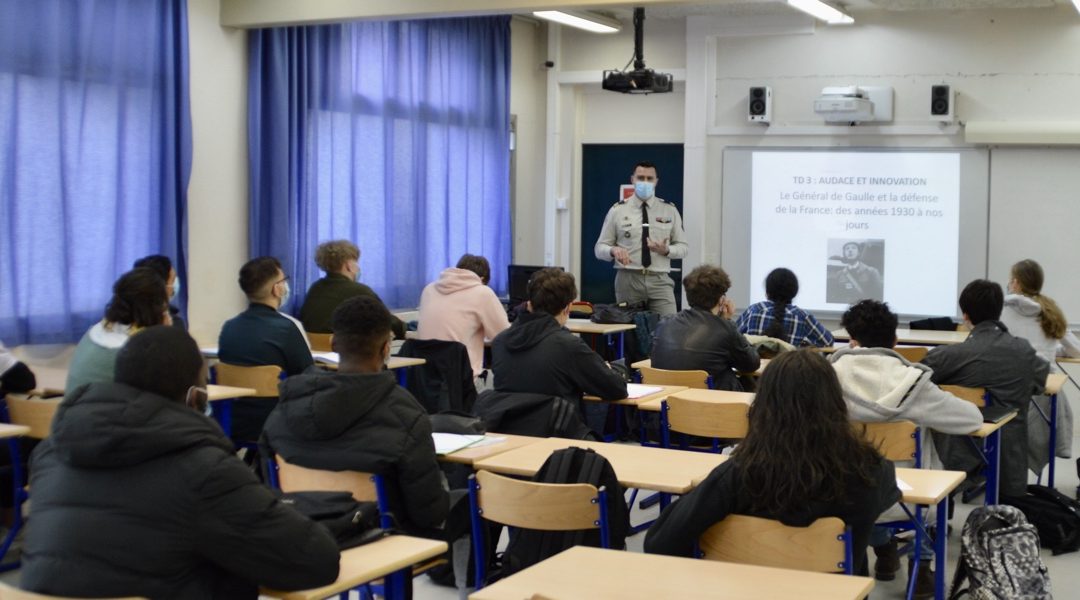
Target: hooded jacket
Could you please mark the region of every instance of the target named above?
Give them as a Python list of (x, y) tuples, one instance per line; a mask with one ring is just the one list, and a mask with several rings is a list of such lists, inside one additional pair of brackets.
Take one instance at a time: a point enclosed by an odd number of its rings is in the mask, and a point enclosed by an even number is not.
[(268, 449), (290, 463), (308, 468), (336, 471), (354, 470), (380, 474), (385, 478), (389, 505), (399, 524), (407, 530), (419, 533), (417, 528), (432, 529), (442, 526), (448, 513), (449, 499), (436, 458), (429, 417), (417, 401), (405, 390), (397, 385), (393, 375), (386, 371), (372, 374), (314, 372), (288, 378), (279, 385), (280, 401), (265, 423), (262, 441)]
[(277, 501), (235, 454), (233, 446), (215, 422), (180, 403), (118, 383), (94, 383), (71, 394), (60, 404), (49, 435), (33, 453), (31, 485), (33, 504), (24, 550), (20, 584), (24, 589), (52, 595), (113, 597), (134, 595), (152, 598), (256, 598), (258, 584), (291, 591), (325, 585), (337, 578), (339, 554), (335, 540), (326, 529)]
[(572, 400), (580, 400), (584, 394), (595, 395), (606, 401), (622, 399), (627, 397), (626, 384), (621, 375), (607, 365), (601, 357), (589, 347), (587, 343), (560, 325), (551, 314), (539, 312), (521, 314), (511, 327), (497, 336), (492, 345), (492, 366), (495, 390), (499, 392), (522, 392), (560, 396)]
[[(1020, 294), (1010, 294), (1005, 296), (1001, 320), (1015, 336), (1027, 340), (1039, 356), (1049, 363), (1051, 372), (1062, 372), (1055, 361), (1058, 355), (1080, 357), (1080, 341), (1072, 332), (1067, 330), (1065, 336), (1058, 340), (1045, 336), (1038, 319), (1043, 309), (1036, 300)], [(1041, 393), (1032, 397), (1033, 403), (1028, 410), (1028, 436), (1029, 446), (1028, 465), (1033, 472), (1040, 473), (1048, 462), (1049, 425), (1038, 412), (1036, 405), (1042, 410), (1042, 414), (1050, 415), (1049, 398)], [(1073, 423), (1074, 417), (1070, 403), (1062, 390), (1058, 395), (1057, 433), (1055, 455), (1062, 458), (1070, 458), (1072, 454)]]
[(442, 271), (438, 280), (425, 287), (420, 298), (417, 334), (421, 339), (433, 339), (460, 342), (466, 346), (474, 376), (479, 375), (483, 370), (484, 339), (492, 339), (510, 326), (505, 310), (492, 289), (484, 284), (479, 275), (467, 269), (449, 268)]

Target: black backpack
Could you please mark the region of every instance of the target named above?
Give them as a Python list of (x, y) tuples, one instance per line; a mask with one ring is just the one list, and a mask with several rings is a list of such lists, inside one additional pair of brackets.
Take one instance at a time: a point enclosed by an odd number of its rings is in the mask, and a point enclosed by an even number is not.
[(394, 532), (393, 530), (380, 528), (380, 514), (377, 503), (369, 501), (363, 502), (355, 500), (350, 492), (320, 491), (308, 491), (284, 493), (277, 491), (279, 500), (310, 519), (326, 527), (337, 541), (339, 549), (343, 550), (372, 542)]
[[(624, 489), (619, 483), (611, 465), (603, 456), (590, 449), (573, 447), (553, 452), (531, 481), (545, 483), (588, 483), (606, 490), (610, 548), (623, 549), (629, 526), (629, 513), (624, 497)], [(502, 566), (499, 576), (504, 577), (526, 568), (575, 545), (600, 547), (600, 529), (569, 531), (544, 531), (516, 528), (511, 530), (509, 543), (502, 557)]]
[(1015, 507), (1021, 510), (1027, 519), (1038, 531), (1042, 547), (1049, 548), (1054, 556), (1080, 550), (1080, 502), (1070, 498), (1054, 489), (1039, 485), (1028, 485), (1024, 496), (1002, 496), (1001, 502)]

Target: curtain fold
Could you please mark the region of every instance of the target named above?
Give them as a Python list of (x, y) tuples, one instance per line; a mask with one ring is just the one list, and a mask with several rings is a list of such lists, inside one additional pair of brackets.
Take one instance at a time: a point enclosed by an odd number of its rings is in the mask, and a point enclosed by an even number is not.
[(416, 306), (422, 288), (466, 252), (486, 256), (492, 264), (492, 287), (503, 292), (511, 248), (509, 168), (509, 16), (418, 21), (368, 22), (257, 30), (249, 33), (250, 68), (249, 83), (250, 255), (276, 255), (294, 281), (294, 306), (299, 306), (308, 287), (322, 275), (313, 260), (316, 244), (332, 239), (351, 239), (361, 248), (361, 278), (392, 307)]
[(7, 344), (72, 342), (102, 316), (114, 280), (142, 256), (161, 253), (171, 256), (182, 278), (186, 273), (186, 191), (191, 165), (191, 128), (189, 106), (187, 13), (186, 0), (100, 0), (73, 2), (66, 0), (0, 0), (0, 338)]

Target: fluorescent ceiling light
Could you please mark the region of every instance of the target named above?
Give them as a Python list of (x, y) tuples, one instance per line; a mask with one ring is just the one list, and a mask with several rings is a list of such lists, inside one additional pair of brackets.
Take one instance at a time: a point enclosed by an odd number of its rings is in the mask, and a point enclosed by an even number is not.
[(1080, 0), (1072, 0), (1072, 3), (1079, 13), (1080, 11)]
[(596, 33), (615, 33), (621, 30), (621, 23), (617, 20), (587, 11), (534, 11), (533, 16)]
[[(788, 5), (810, 15), (831, 25), (840, 24), (850, 24), (854, 23), (854, 19), (841, 11), (818, 0), (786, 0)], [(1080, 0), (1072, 0), (1075, 2), (1080, 2)]]

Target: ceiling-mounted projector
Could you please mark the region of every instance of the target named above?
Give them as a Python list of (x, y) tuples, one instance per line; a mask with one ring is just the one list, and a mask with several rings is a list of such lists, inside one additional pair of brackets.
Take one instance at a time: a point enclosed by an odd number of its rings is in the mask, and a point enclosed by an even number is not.
[(814, 111), (828, 123), (855, 124), (865, 122), (883, 122), (892, 120), (893, 106), (893, 91), (891, 87), (836, 86), (838, 87), (826, 87), (822, 90), (821, 95), (814, 103)]
[(638, 6), (634, 11), (634, 26), (635, 42), (633, 63), (634, 67), (633, 71), (619, 70), (607, 70), (603, 72), (602, 86), (604, 90), (635, 94), (662, 93), (673, 91), (673, 78), (671, 74), (658, 73), (646, 68), (643, 53), (643, 33), (644, 9)]

